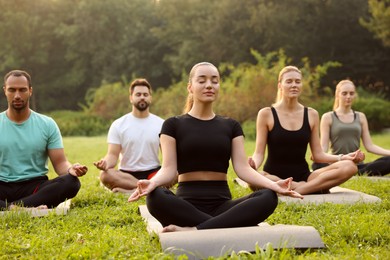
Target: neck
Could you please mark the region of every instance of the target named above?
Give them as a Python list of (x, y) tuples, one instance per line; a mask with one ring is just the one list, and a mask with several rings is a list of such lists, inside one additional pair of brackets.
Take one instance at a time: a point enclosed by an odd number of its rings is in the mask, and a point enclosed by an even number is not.
[(143, 111), (140, 111), (136, 109), (133, 109), (132, 111), (132, 115), (137, 118), (145, 118), (149, 116), (150, 114), (149, 110), (147, 109)]
[(17, 123), (21, 123), (27, 120), (29, 117), (31, 113), (31, 110), (28, 108), (20, 110), (16, 110), (11, 108), (8, 108), (6, 112), (7, 117), (12, 121)]
[(297, 99), (285, 99), (275, 105), (275, 107), (288, 111), (294, 111), (298, 109), (302, 106), (298, 101)]
[(337, 112), (335, 113), (344, 114), (348, 114), (352, 112), (352, 110), (350, 106), (346, 107), (340, 107), (342, 106), (338, 107), (335, 111)]
[(215, 116), (215, 114), (212, 108), (212, 104), (210, 103), (211, 104), (199, 105), (194, 105), (188, 113), (190, 115), (196, 118), (204, 120), (208, 120), (214, 118)]

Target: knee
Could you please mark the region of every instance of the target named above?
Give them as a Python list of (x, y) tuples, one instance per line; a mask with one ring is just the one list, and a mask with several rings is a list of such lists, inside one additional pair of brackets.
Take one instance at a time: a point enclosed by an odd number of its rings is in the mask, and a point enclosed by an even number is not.
[(151, 192), (147, 195), (146, 199), (146, 203), (147, 205), (151, 205), (155, 203), (155, 201), (156, 201), (163, 196), (163, 188), (159, 187), (157, 187)]
[(275, 210), (278, 204), (278, 197), (276, 192), (268, 189), (266, 190), (269, 194), (268, 195), (270, 203), (270, 204), (274, 205), (273, 206)]
[(99, 177), (100, 181), (106, 186), (110, 186), (112, 183), (112, 181), (110, 175), (107, 171), (101, 171)]
[(168, 189), (160, 187), (156, 187), (152, 192), (147, 195), (146, 200), (146, 204), (148, 209), (150, 213), (154, 214), (154, 211), (159, 208), (164, 208), (166, 203), (164, 203), (164, 199), (171, 193)]
[(79, 178), (69, 174), (70, 175), (66, 175), (64, 179), (66, 190), (67, 193), (71, 195), (72, 195), (72, 197), (76, 196), (76, 195), (80, 189), (81, 188), (81, 184)]
[(276, 209), (276, 208), (278, 204), (278, 197), (276, 192), (272, 190), (268, 189), (262, 189), (255, 192), (256, 193), (264, 199), (263, 201), (266, 201), (270, 208)]
[(345, 175), (349, 178), (353, 176), (358, 172), (358, 168), (356, 164), (352, 161), (348, 160), (344, 160), (343, 163), (343, 167)]

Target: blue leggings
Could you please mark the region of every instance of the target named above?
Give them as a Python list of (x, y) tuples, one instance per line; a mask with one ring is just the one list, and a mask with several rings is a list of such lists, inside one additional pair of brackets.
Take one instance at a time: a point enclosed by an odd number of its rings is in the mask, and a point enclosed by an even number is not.
[(50, 208), (55, 207), (67, 199), (73, 198), (78, 192), (81, 185), (79, 179), (72, 175), (68, 174), (49, 180), (48, 180), (47, 176), (38, 177), (30, 180), (19, 182), (11, 182), (9, 183), (0, 181), (0, 210), (4, 210), (11, 204), (27, 207), (35, 207), (41, 205), (45, 205)]
[(179, 183), (176, 195), (166, 188), (158, 187), (148, 195), (146, 201), (149, 212), (164, 226), (172, 224), (184, 227), (195, 227), (199, 229), (224, 228), (254, 226), (268, 218), (274, 211), (278, 203), (278, 199), (276, 193), (268, 189), (259, 190), (241, 198), (232, 200), (229, 188), (226, 181), (193, 181)]

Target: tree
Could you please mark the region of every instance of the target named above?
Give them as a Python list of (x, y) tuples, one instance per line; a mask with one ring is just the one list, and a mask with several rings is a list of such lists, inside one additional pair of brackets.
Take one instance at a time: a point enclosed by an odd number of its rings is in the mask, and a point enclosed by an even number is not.
[(372, 16), (367, 20), (361, 18), (360, 23), (366, 28), (374, 34), (376, 38), (381, 39), (384, 46), (390, 47), (390, 0), (368, 0), (369, 7), (369, 11)]

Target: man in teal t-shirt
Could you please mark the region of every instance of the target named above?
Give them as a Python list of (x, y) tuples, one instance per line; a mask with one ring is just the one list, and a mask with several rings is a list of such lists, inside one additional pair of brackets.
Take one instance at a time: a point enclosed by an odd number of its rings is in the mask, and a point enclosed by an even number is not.
[[(32, 94), (31, 77), (26, 71), (14, 70), (5, 75), (3, 88), (8, 104), (8, 109), (0, 114), (0, 211), (16, 206), (31, 207), (54, 207), (65, 200), (76, 196), (80, 188), (80, 182), (78, 177), (83, 176), (88, 170), (86, 166), (77, 163), (72, 165), (67, 159), (64, 152), (61, 134), (57, 125), (53, 119), (29, 109), (29, 100)], [(48, 159), (50, 159), (55, 171), (60, 176), (48, 181)]]

